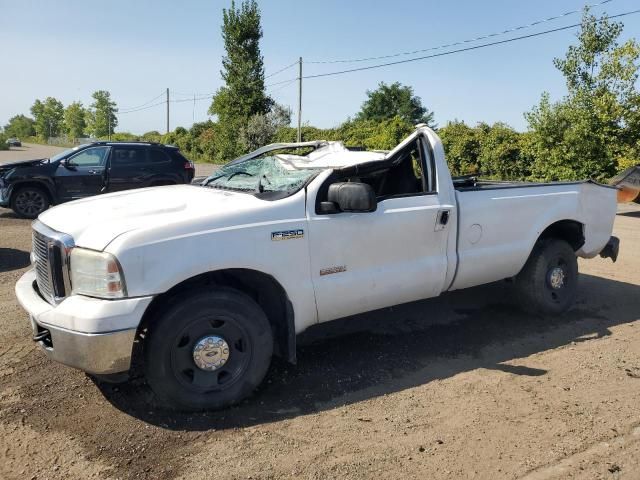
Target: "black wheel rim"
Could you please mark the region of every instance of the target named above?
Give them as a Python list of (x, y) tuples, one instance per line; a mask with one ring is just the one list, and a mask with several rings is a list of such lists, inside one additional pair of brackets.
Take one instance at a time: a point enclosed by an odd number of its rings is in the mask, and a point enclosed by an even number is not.
[(548, 263), (545, 279), (545, 290), (548, 298), (555, 303), (563, 303), (566, 299), (568, 294), (571, 281), (567, 262), (561, 256), (557, 256)]
[(36, 216), (44, 210), (46, 202), (44, 197), (40, 192), (32, 190), (24, 190), (19, 192), (15, 201), (16, 210), (21, 214), (27, 216)]
[[(179, 382), (188, 389), (204, 393), (214, 391), (224, 390), (232, 386), (246, 372), (252, 353), (252, 346), (249, 338), (244, 328), (231, 317), (216, 316), (215, 318), (200, 318), (192, 320), (174, 339), (171, 351), (171, 367), (174, 375)], [(213, 371), (200, 369), (194, 360), (194, 349), (200, 340), (209, 336), (222, 337), (230, 349), (226, 363)]]

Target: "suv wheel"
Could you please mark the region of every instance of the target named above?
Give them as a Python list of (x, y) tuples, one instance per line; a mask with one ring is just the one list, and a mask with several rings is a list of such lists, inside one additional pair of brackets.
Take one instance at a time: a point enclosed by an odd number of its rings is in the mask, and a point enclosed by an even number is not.
[(262, 381), (270, 364), (273, 348), (273, 340), (270, 324), (263, 310), (246, 294), (232, 289), (217, 287), (215, 291), (201, 290), (186, 296), (178, 303), (172, 306), (149, 328), (149, 332), (144, 341), (144, 371), (148, 382), (161, 402), (169, 406), (184, 410), (218, 409), (234, 404), (251, 394)]
[(49, 207), (50, 203), (48, 196), (43, 189), (31, 186), (19, 188), (12, 197), (11, 206), (15, 213), (24, 218), (33, 219), (37, 218), (39, 214), (43, 212)]

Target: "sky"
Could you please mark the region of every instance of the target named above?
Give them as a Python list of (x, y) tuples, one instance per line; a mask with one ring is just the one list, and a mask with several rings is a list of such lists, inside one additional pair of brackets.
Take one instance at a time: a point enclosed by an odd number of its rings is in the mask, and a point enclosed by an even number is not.
[[(107, 2), (91, 0), (0, 0), (0, 42), (4, 52), (0, 75), (0, 126), (15, 114), (28, 114), (35, 98), (56, 97), (66, 105), (75, 100), (89, 106), (94, 90), (108, 90), (120, 109), (118, 130), (140, 134), (152, 130), (164, 132), (166, 125), (165, 105), (154, 105), (163, 100), (166, 87), (170, 89), (170, 103), (170, 129), (206, 120), (210, 100), (188, 100), (216, 91), (223, 83), (219, 72), (224, 51), (221, 35), (222, 9), (230, 6), (230, 0), (111, 0)], [(409, 58), (413, 56), (357, 63), (315, 64), (309, 62), (370, 57), (429, 48), (493, 33), (571, 11), (603, 0), (539, 0), (535, 2), (507, 0), (401, 0), (393, 2), (382, 0), (260, 0), (264, 36), (261, 45), (267, 76), (303, 57), (303, 76)], [(487, 48), (398, 65), (335, 76), (303, 80), (303, 123), (325, 128), (335, 126), (359, 111), (368, 90), (375, 89), (380, 82), (398, 82), (411, 86), (441, 126), (454, 119), (469, 123), (502, 121), (521, 131), (527, 128), (523, 113), (533, 108), (545, 90), (556, 100), (565, 94), (564, 79), (553, 65), (553, 58), (563, 56), (569, 45), (576, 43), (576, 28)], [(297, 112), (298, 82), (274, 84), (268, 90), (275, 100)], [(576, 14), (491, 40), (500, 40), (580, 22)], [(592, 11), (612, 15), (638, 9), (638, 0), (614, 0)], [(640, 13), (622, 18), (625, 27), (622, 39), (640, 38)], [(297, 65), (266, 79), (267, 84), (296, 79)], [(125, 110), (140, 106), (153, 107), (126, 114)], [(422, 54), (446, 51), (442, 49)]]

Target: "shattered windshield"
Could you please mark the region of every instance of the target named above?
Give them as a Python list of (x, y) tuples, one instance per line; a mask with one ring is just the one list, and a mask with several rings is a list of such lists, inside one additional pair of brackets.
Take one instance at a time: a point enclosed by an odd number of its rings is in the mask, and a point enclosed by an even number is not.
[(280, 156), (274, 155), (251, 159), (238, 163), (225, 165), (208, 178), (203, 184), (209, 187), (261, 193), (266, 192), (293, 192), (298, 190), (313, 176), (320, 170), (316, 168), (311, 168), (307, 165), (302, 166)]

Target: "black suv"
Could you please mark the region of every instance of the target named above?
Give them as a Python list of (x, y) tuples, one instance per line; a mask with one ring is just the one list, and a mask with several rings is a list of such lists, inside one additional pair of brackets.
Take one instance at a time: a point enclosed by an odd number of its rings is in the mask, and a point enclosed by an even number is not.
[(49, 159), (33, 160), (0, 165), (0, 206), (12, 208), (20, 217), (35, 218), (49, 206), (102, 193), (112, 192), (143, 187), (190, 183), (194, 176), (194, 165), (181, 154), (177, 147), (153, 143), (96, 142), (69, 149)]

